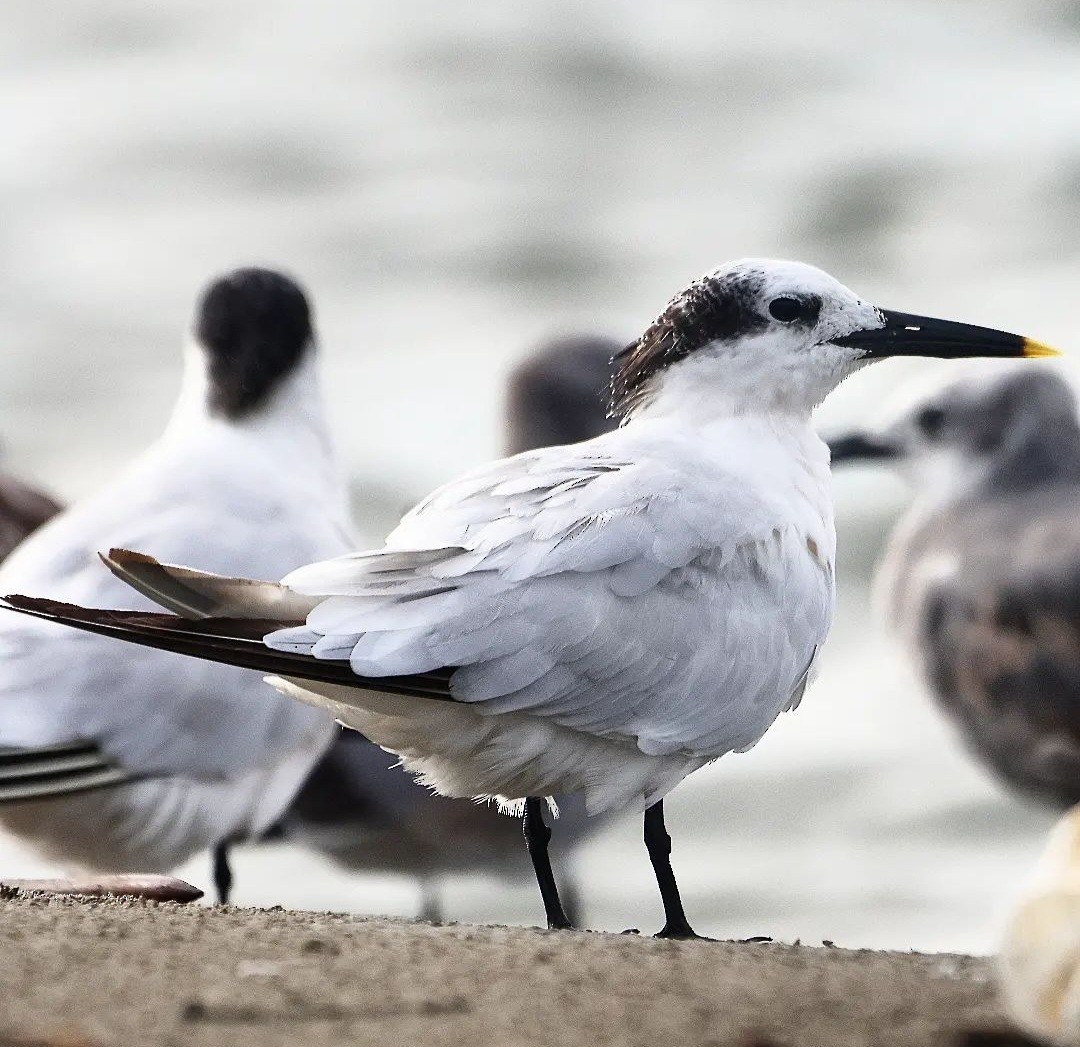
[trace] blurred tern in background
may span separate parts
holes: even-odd
[[[60,511],[62,506],[48,494],[27,485],[9,474],[0,473],[0,561],[5,558],[31,533]]]
[[[147,650],[118,659],[110,642],[86,635],[74,644],[69,633],[42,623],[5,617],[0,624],[0,823],[61,864],[103,872],[165,872],[202,849],[215,848],[215,883],[222,902],[229,894],[228,843],[261,832],[281,813],[334,736],[331,716],[271,694],[256,674]],[[178,403],[162,437],[107,487],[59,515],[24,542],[0,568],[3,588],[53,594],[99,606],[131,603],[133,592],[103,569],[96,553],[105,544],[128,543],[168,559],[208,562],[227,574],[277,573],[348,548],[344,488],[335,465],[316,378],[316,356],[307,300],[295,283],[275,272],[244,268],[210,285],[200,304]],[[184,612],[199,617],[203,595],[181,592]]]
[[[544,447],[576,443],[593,438],[614,428],[617,423],[610,415],[610,391],[612,360],[625,344],[604,336],[577,335],[554,339],[543,344],[514,370],[509,379],[507,403],[508,456]]]
[[[394,872],[418,877],[421,889],[420,918],[437,921],[444,917],[438,879],[452,874],[485,873],[514,879],[531,875],[531,866],[520,842],[521,828],[488,805],[438,796],[399,768],[390,768],[397,758],[352,730],[341,730],[269,837],[289,840],[317,850],[353,872]],[[616,427],[609,415],[611,360],[623,344],[600,336],[578,335],[554,339],[539,346],[510,375],[506,404],[509,454],[546,446],[579,442]],[[599,822],[587,819],[581,795],[558,797],[560,839],[567,851]],[[564,907],[572,918],[580,911],[578,890],[566,868],[560,870]]]
[[[889,621],[898,631],[942,708],[960,729],[969,747],[1013,787],[1060,808],[1080,803],[1080,427],[1075,396],[1063,378],[1042,369],[1025,369],[1002,376],[966,378],[922,399],[889,427],[850,434],[831,442],[834,465],[863,459],[894,463],[913,479],[918,497],[891,537],[878,579]]]
[[[753,747],[781,712],[797,707],[830,624],[834,600],[834,534],[828,451],[811,426],[811,410],[847,376],[874,359],[902,355],[1022,357],[1052,352],[1016,335],[877,309],[821,271],[798,263],[750,260],[717,269],[681,292],[643,335],[619,355],[612,392],[623,427],[584,443],[534,451],[489,464],[440,489],[407,515],[382,548],[300,568],[278,585],[221,580],[118,551],[111,558],[113,570],[170,607],[176,579],[208,595],[205,619],[84,609],[51,600],[9,596],[12,608],[97,633],[263,670],[283,692],[324,709],[385,747],[446,796],[495,796],[506,810],[523,812],[526,839],[551,928],[568,926],[548,856],[543,796],[581,792],[590,815],[624,808],[644,812],[644,837],[666,912],[661,937],[692,938],[671,865],[662,798],[686,776],[724,754]]]

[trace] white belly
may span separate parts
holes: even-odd
[[[627,741],[607,739],[576,731],[525,713],[487,715],[469,704],[385,694],[308,681],[275,679],[270,682],[291,696],[330,710],[336,718],[400,757],[403,766],[444,796],[494,798],[505,808],[515,810],[526,797],[581,792],[590,815],[616,809],[644,810],[710,759],[684,754],[649,756]]]

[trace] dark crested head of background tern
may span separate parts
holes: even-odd
[[[508,455],[536,448],[576,443],[592,438],[614,427],[615,423],[609,416],[612,359],[624,343],[610,337],[594,335],[571,335],[553,339],[542,344],[512,372],[508,385],[507,404]]]
[[[277,271],[259,268],[240,268],[210,283],[198,304],[194,327],[195,338],[208,357],[208,407],[212,413],[234,421],[258,410],[291,374],[314,345],[310,305],[304,293],[294,281]]]
[[[810,411],[845,378],[868,362],[898,356],[1018,358],[1057,355],[1054,350],[1024,337],[987,328],[877,308],[819,269],[797,262],[748,259],[715,269],[678,294],[645,333],[616,357],[613,384],[613,411],[624,418],[642,411],[664,413],[700,398],[725,404],[730,410]]]
[[[964,375],[916,398],[880,428],[850,432],[828,440],[834,464],[878,460],[898,466],[920,490],[934,488],[945,494],[963,494],[980,485],[1013,490],[1064,480],[1080,482],[1080,429],[1075,392],[1062,376],[1042,368],[1009,368],[1005,374]]]

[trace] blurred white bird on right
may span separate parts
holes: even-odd
[[[1072,808],[1056,826],[1036,871],[1032,890],[1013,915],[1007,929],[999,961],[1001,991],[1012,1018],[1027,1031],[1063,1047],[1080,1046],[1080,806]]]

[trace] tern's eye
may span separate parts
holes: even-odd
[[[779,297],[769,302],[768,311],[773,318],[784,323],[791,323],[803,317],[806,311],[804,304],[795,298],[787,297]]]
[[[915,423],[920,432],[929,439],[934,440],[940,436],[944,427],[945,419],[945,411],[939,407],[928,406],[919,411],[915,419]]]

